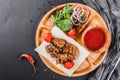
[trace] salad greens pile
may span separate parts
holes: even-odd
[[[55,26],[55,25],[59,27],[62,31],[68,31],[72,29],[73,27],[72,23],[71,22],[71,18],[70,20],[71,16],[71,15],[73,11],[74,6],[65,5],[67,6],[63,7],[63,9],[58,11],[56,11],[55,15],[51,15],[51,16],[53,20],[53,26]]]

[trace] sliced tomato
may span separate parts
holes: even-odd
[[[70,61],[68,61],[64,63],[64,67],[68,69],[70,69],[74,66],[74,62]]]
[[[47,42],[51,42],[51,41],[53,37],[51,33],[46,33],[44,37],[44,40]]]
[[[68,32],[68,36],[71,37],[72,37],[76,36],[77,32],[76,34],[76,29],[74,28],[72,29]]]

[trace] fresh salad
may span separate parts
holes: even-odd
[[[68,36],[72,37],[76,36],[76,32],[77,34],[75,26],[76,27],[78,27],[82,24],[86,22],[89,16],[89,10],[88,9],[84,7],[79,5],[75,6],[65,5],[67,6],[64,6],[61,10],[57,10],[54,14],[51,15],[53,22],[53,26],[55,26],[55,25],[59,27],[62,31],[67,32]]]

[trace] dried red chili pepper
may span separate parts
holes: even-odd
[[[34,64],[35,60],[34,59],[30,54],[25,53],[21,55],[20,54],[19,60],[21,60],[23,58],[27,59],[33,67],[34,70],[33,77],[36,73],[36,69]]]

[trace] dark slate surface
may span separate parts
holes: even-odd
[[[33,55],[36,60],[36,62],[35,64],[38,69],[39,67],[39,69],[35,78],[37,80],[87,80],[87,75],[80,77],[71,78],[62,76],[55,73],[48,69],[40,59],[38,55],[34,50],[35,46],[35,35],[38,23],[44,15],[50,9],[52,5],[56,6],[62,3],[71,2],[76,2],[81,3],[80,0],[49,0],[51,1],[45,0],[0,0],[0,80],[32,80],[34,79],[32,75],[33,68],[32,67],[26,60],[20,61],[18,59],[21,53],[22,54],[24,52],[31,53],[29,54]]]

